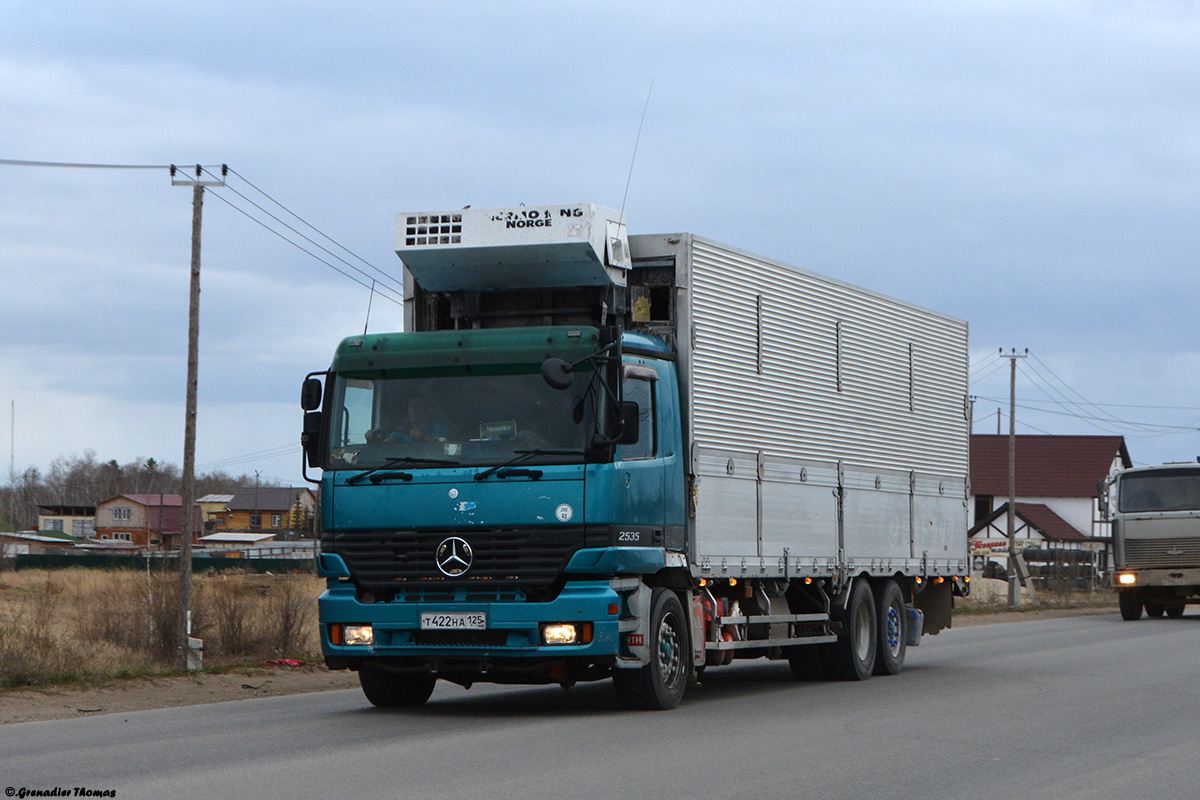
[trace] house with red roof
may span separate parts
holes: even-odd
[[[126,542],[152,550],[179,550],[183,517],[181,496],[177,494],[123,494],[97,504],[95,519],[95,539],[101,541]],[[193,504],[192,512],[193,516],[192,534],[193,544],[198,544],[202,531],[201,512],[199,504]]]
[[[1133,466],[1122,436],[1019,435],[1015,437],[1015,514],[1014,537],[1019,548],[1093,550],[1102,553],[1110,541],[1110,527],[1102,511],[1107,483],[1119,470]],[[971,496],[969,510],[971,525],[968,536],[977,569],[989,554],[1007,553],[1008,470],[1009,440],[1007,435],[972,435],[970,458]]]

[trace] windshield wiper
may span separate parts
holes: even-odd
[[[458,466],[460,462],[452,460],[447,460],[427,458],[403,457],[387,459],[383,464],[350,477],[346,481],[346,485],[352,485],[377,472],[394,467],[419,464],[434,464]]]
[[[524,461],[536,456],[567,455],[583,456],[584,452],[575,450],[563,450],[534,449],[530,450],[520,450],[514,451],[515,457],[501,464],[493,466],[481,472],[475,474],[474,481],[481,481],[500,470]]]

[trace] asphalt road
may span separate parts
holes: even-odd
[[[0,728],[0,787],[109,791],[121,798],[592,798],[633,797],[994,798],[1195,798],[1200,788],[1200,615],[1123,623],[1116,615],[977,626],[948,631],[911,650],[903,674],[856,683],[793,683],[785,663],[754,661],[709,671],[678,709],[668,712],[618,711],[609,682],[562,689],[477,686],[468,691],[441,683],[428,706],[414,712],[376,711],[354,690],[68,720],[10,725]]]

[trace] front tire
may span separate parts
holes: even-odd
[[[655,588],[652,592],[649,637],[650,663],[637,670],[616,669],[613,673],[613,682],[620,702],[627,707],[655,710],[667,710],[676,707],[682,699],[690,670],[691,651],[686,621],[681,604],[674,593],[664,588]]]
[[[836,643],[830,644],[824,654],[829,672],[837,679],[855,681],[865,680],[871,676],[875,665],[878,640],[876,607],[872,591],[866,579],[860,578],[854,580],[843,616],[843,631]]]
[[[1128,621],[1135,621],[1141,619],[1143,608],[1143,604],[1134,591],[1120,591],[1118,595],[1120,613],[1123,620]]]
[[[1165,611],[1165,605],[1160,603],[1154,603],[1146,602],[1145,607],[1147,616],[1153,618],[1161,618]]]
[[[423,676],[399,675],[380,668],[365,665],[360,668],[358,673],[361,686],[365,696],[372,705],[385,708],[421,706],[428,700],[434,689],[436,679],[433,675]]]
[[[902,593],[896,582],[889,579],[883,584],[877,606],[877,625],[878,635],[877,650],[873,673],[877,675],[897,675],[901,670],[906,656],[907,638],[907,614]]]

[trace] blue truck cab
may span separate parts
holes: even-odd
[[[325,377],[310,448],[324,472],[321,480],[323,540],[318,568],[329,584],[319,601],[322,647],[329,667],[357,669],[368,697],[379,705],[405,704],[428,696],[436,676],[467,685],[477,681],[570,683],[609,675],[620,659],[645,667],[645,646],[630,648],[625,633],[636,632],[639,577],[662,572],[669,553],[684,549],[684,486],[678,381],[670,349],[652,336],[580,326],[540,326],[475,330],[375,334],[343,340]],[[542,375],[546,363],[565,371],[559,389]]]

